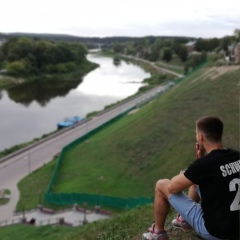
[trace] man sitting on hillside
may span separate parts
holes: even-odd
[[[222,141],[223,123],[218,117],[207,116],[197,120],[196,125],[196,138],[199,145],[199,158],[195,161],[182,173],[174,177],[170,180],[166,179],[160,180],[156,183],[155,191],[154,210],[155,224],[153,224],[148,233],[143,233],[142,240],[165,240],[169,239],[167,233],[164,229],[165,221],[169,212],[170,204],[179,213],[178,217],[171,222],[174,227],[186,228],[192,227],[203,239],[212,240],[224,239],[239,240],[240,192],[240,167],[239,152],[229,149],[223,147]],[[187,196],[181,191],[189,187],[189,196]],[[201,204],[197,203],[201,197]]]

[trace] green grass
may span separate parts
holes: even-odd
[[[102,194],[122,197],[133,196],[153,196],[155,182],[160,178],[170,178],[178,173],[194,160],[195,152],[195,122],[198,117],[205,115],[215,115],[221,117],[225,123],[224,138],[225,146],[238,149],[239,145],[239,80],[240,70],[224,74],[214,80],[201,77],[207,69],[206,67],[191,75],[154,101],[141,108],[138,112],[126,116],[108,127],[78,146],[72,151],[68,152],[64,158],[64,163],[58,175],[58,179],[54,188],[55,192],[76,192],[94,193],[98,191]],[[61,228],[57,237],[56,227],[31,228],[26,226],[20,227],[6,228],[1,229],[0,235],[5,237],[16,232],[26,231],[25,239],[38,239],[37,231],[48,232],[50,239],[64,239],[68,240],[87,239],[139,239],[141,235],[153,221],[152,206],[145,206],[121,214],[112,221],[102,221],[79,228],[68,229]],[[39,197],[38,189],[45,189],[56,162],[53,161],[20,182],[21,200],[18,205],[18,210],[24,204],[26,208],[37,206]],[[199,239],[192,233],[181,233],[170,230],[171,239]],[[172,213],[169,219],[173,218],[175,213]],[[168,221],[167,228],[171,229]],[[48,240],[47,236],[41,238]],[[5,239],[16,239],[13,237]]]
[[[15,226],[6,227],[2,227],[0,233],[0,239],[3,240],[44,240],[48,240],[67,239],[61,237],[64,236],[62,235],[67,236],[69,231],[69,227],[48,227],[50,226],[34,227],[25,225],[13,225]]]
[[[9,202],[10,198],[0,198],[0,206],[3,205],[7,204]],[[7,195],[11,195],[11,191],[7,189],[4,189],[4,193]]]
[[[162,67],[175,72],[182,74],[184,74],[184,69],[185,63],[181,61],[181,60],[178,56],[174,54],[171,60],[172,61],[167,62],[167,63],[163,61],[157,61],[156,64],[157,66]]]
[[[20,192],[20,198],[18,203],[16,209],[19,212],[25,209],[25,210],[32,209],[36,208],[43,200],[44,193],[47,187],[51,177],[51,175],[54,169],[56,161],[54,160],[46,164],[40,169],[33,172],[29,175],[24,178],[18,183],[18,187]]]
[[[72,228],[60,226],[47,226],[37,227],[22,225],[17,225],[9,227],[5,227],[1,228],[0,235],[0,240],[43,240],[87,240],[91,239],[98,240],[137,240],[141,239],[142,233],[148,231],[148,226],[149,228],[154,220],[152,213],[153,205],[147,205],[143,207],[139,207],[135,209],[121,214],[116,216],[112,219],[106,220],[102,220],[80,227],[76,227]],[[187,240],[199,240],[198,236],[196,235],[194,231],[183,232],[178,230],[174,230],[170,225],[171,220],[175,218],[176,214],[172,209],[169,216],[167,220],[166,229],[168,232],[170,239],[178,240],[182,239]]]
[[[157,62],[156,65],[157,66],[161,68],[164,68],[169,70],[180,74],[184,74],[184,68],[179,68],[169,64],[165,65],[165,63],[159,62]]]
[[[16,84],[15,81],[15,79],[11,77],[0,75],[0,89],[2,89],[8,86],[11,86]]]
[[[165,68],[169,70],[173,71],[180,74],[184,74],[184,64],[186,64],[182,62],[178,57],[174,57],[173,60],[172,60],[169,62],[168,63],[161,61],[156,62],[156,65],[160,67]]]
[[[170,66],[171,65],[180,67],[184,67],[185,63],[183,62],[182,61],[179,57],[178,55],[174,54],[173,55],[173,56],[171,60],[171,61],[168,62]]]

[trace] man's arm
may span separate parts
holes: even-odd
[[[189,186],[196,185],[187,178],[185,176],[183,172],[180,173],[180,174],[172,178],[168,187],[169,192],[175,194],[173,193],[177,193],[185,189],[191,187]],[[199,143],[196,143],[196,157],[197,159],[204,156],[205,152],[206,151],[204,147],[199,145]]]
[[[180,174],[172,178],[168,186],[169,193],[173,193],[171,194],[177,193],[189,187],[194,184],[194,183],[189,180],[189,179],[185,177],[183,173],[180,173]]]

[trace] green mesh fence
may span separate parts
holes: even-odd
[[[76,193],[46,193],[45,196],[45,201],[49,203],[53,203],[57,205],[69,205],[78,204],[80,205],[85,203],[85,201],[89,205],[94,205],[101,206],[118,208],[125,209],[131,209],[141,205],[144,205],[149,203],[153,203],[154,198],[147,198],[143,197],[133,198],[125,198],[106,196],[94,194]]]
[[[114,122],[118,120],[129,112],[136,108],[135,106],[127,111],[118,115],[114,118],[91,131],[67,145],[63,148],[58,158],[57,163],[49,183],[44,197],[45,202],[58,205],[63,205],[82,204],[86,202],[90,205],[98,205],[107,207],[111,207],[125,209],[129,209],[134,208],[137,206],[153,202],[153,198],[147,198],[143,197],[135,198],[124,198],[118,197],[104,196],[96,194],[74,193],[54,193],[50,191],[54,188],[54,184],[57,178],[58,172],[61,166],[61,164],[64,158],[65,153],[75,147],[75,146],[80,144],[90,137],[106,127],[107,127]]]

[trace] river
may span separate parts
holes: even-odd
[[[66,118],[77,115],[85,118],[88,113],[101,110],[107,105],[113,104],[130,96],[136,93],[143,84],[143,79],[147,78],[151,75],[139,67],[133,64],[122,61],[117,66],[113,64],[113,59],[93,54],[87,54],[88,60],[99,64],[100,66],[83,77],[82,82],[78,81],[41,81],[31,82],[17,86],[7,90],[0,91],[0,133],[1,138],[0,145],[0,151],[6,148],[32,140],[57,129],[56,123]]]

